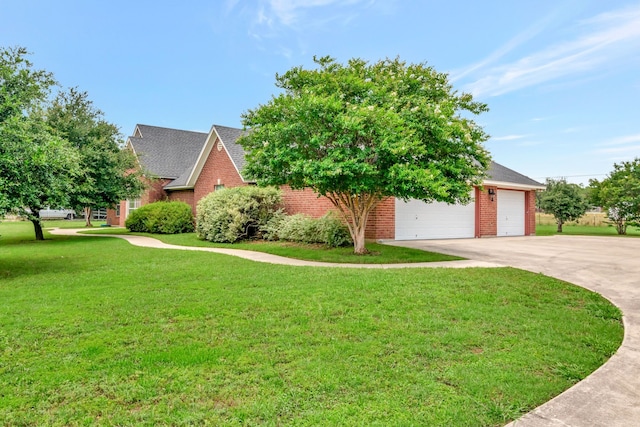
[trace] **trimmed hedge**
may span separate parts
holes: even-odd
[[[338,217],[334,213],[330,212],[319,218],[313,218],[304,214],[297,214],[289,216],[282,214],[275,215],[269,223],[265,226],[263,231],[266,239],[271,240],[283,240],[306,243],[323,243],[331,247],[347,246],[353,243],[348,229]]]
[[[275,213],[279,211],[282,201],[282,194],[278,188],[268,187],[243,186],[218,190],[207,195],[198,202],[196,213],[196,231],[198,238],[219,243],[230,243],[244,239],[262,236],[262,230]]]
[[[131,212],[126,220],[125,225],[130,231],[137,232],[145,232],[159,234],[174,234],[192,232],[194,231],[194,217],[190,206],[184,202],[176,201],[171,202],[161,201],[145,205]]]

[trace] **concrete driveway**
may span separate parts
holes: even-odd
[[[499,263],[561,279],[597,292],[610,300],[624,312],[625,337],[622,346],[608,362],[587,378],[557,397],[541,406],[510,425],[520,427],[557,426],[583,426],[588,427],[640,426],[640,238],[570,236],[550,236],[546,237],[518,237],[450,240],[396,241],[386,243],[461,256],[474,260]]]

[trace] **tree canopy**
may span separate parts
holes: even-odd
[[[142,187],[135,173],[127,174],[135,165],[132,155],[120,150],[118,128],[103,120],[101,112],[93,107],[86,94],[73,89],[66,93],[61,93],[50,103],[49,96],[57,84],[52,74],[43,70],[37,70],[27,58],[28,52],[23,48],[0,48],[0,218],[10,211],[30,220],[33,224],[37,241],[44,239],[39,214],[41,210],[50,207],[54,208],[107,207],[131,194],[139,194]]]
[[[84,209],[87,226],[91,225],[90,221],[92,210],[111,207],[119,201],[138,196],[144,188],[140,170],[136,166],[135,156],[131,151],[121,149],[122,141],[118,127],[104,120],[104,113],[93,106],[93,102],[89,100],[87,92],[81,92],[74,87],[65,92],[60,92],[47,111],[47,122],[58,135],[68,141],[78,151],[81,174],[70,196],[70,206],[76,210]]]
[[[575,221],[584,215],[589,206],[584,194],[584,189],[577,184],[567,183],[565,179],[553,180],[555,179],[547,179],[546,186],[546,190],[540,195],[540,208],[547,213],[551,214],[555,217],[557,225],[557,231],[562,232],[563,224],[569,221]]]
[[[23,48],[0,49],[0,216],[11,210],[33,222],[36,239],[42,240],[43,236],[39,215],[39,211],[49,206],[55,207],[67,205],[73,186],[73,181],[77,174],[77,155],[66,140],[56,136],[45,121],[43,109],[55,81],[50,73],[34,69],[32,63],[25,58],[27,51]]]
[[[283,91],[267,103],[242,114],[243,125],[250,130],[239,142],[247,151],[246,174],[262,185],[288,185],[295,189],[309,188],[330,200],[343,216],[353,237],[355,253],[365,253],[364,236],[367,219],[371,211],[386,197],[455,203],[468,203],[473,186],[481,183],[491,157],[481,143],[489,136],[469,117],[489,110],[485,104],[473,101],[471,94],[458,94],[449,83],[447,76],[424,64],[408,64],[396,58],[370,63],[360,59],[352,59],[343,65],[328,57],[314,58],[317,69],[293,68],[282,75],[276,75],[276,86]]]
[[[600,206],[604,209],[609,219],[615,223],[618,234],[625,235],[628,225],[640,225],[640,158],[636,158],[632,161],[627,161],[614,164],[614,169],[606,178],[601,181],[595,180],[590,180],[589,190],[590,198],[593,204]]]

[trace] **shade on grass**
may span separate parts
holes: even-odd
[[[332,248],[321,244],[309,244],[280,241],[269,241],[259,240],[241,241],[233,243],[215,243],[198,239],[194,233],[175,234],[171,235],[143,233],[130,233],[127,229],[117,228],[103,229],[82,231],[83,234],[130,234],[148,236],[169,244],[184,246],[208,247],[238,249],[256,251],[291,258],[323,262],[363,264],[382,264],[450,261],[464,259],[455,256],[424,251],[417,249],[386,245],[372,242],[367,243],[369,254],[359,255],[354,254],[352,246]]]
[[[0,418],[8,425],[185,425],[190,424],[239,425],[501,425],[559,393],[602,364],[622,342],[620,312],[594,293],[547,277],[513,269],[433,269],[369,270],[295,267],[262,264],[216,254],[136,248],[121,240],[85,237],[57,238],[43,242],[23,242],[19,232],[11,231],[3,224],[0,229]]]

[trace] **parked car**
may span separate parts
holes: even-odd
[[[65,219],[70,220],[75,218],[75,214],[74,210],[68,209],[52,209],[48,208],[40,211],[38,216],[42,219]]]

